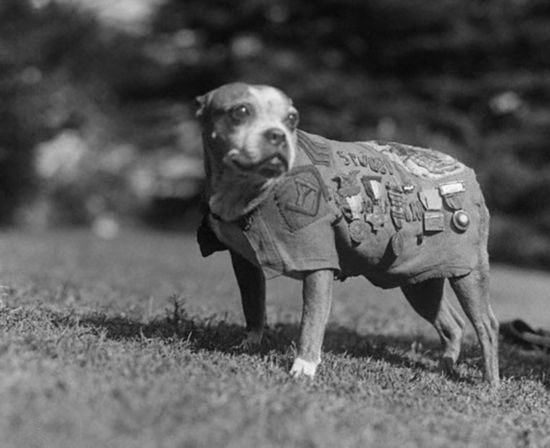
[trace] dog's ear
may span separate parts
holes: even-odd
[[[215,94],[216,90],[212,90],[203,95],[195,97],[196,117],[200,119],[205,118],[208,109],[210,105]]]
[[[208,94],[204,94],[206,95],[197,96],[194,101],[195,101],[195,105],[196,109],[195,116],[198,118],[202,118],[205,112],[206,107],[208,102]]]

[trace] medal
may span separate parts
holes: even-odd
[[[352,241],[356,244],[360,244],[365,238],[367,234],[366,224],[357,218],[349,223],[349,234]]]

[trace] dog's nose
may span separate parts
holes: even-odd
[[[275,146],[278,146],[285,142],[286,138],[284,132],[279,129],[275,128],[272,128],[265,131],[264,136],[267,141],[271,144]]]

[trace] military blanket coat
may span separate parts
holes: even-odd
[[[303,271],[331,269],[342,279],[350,276],[363,275],[376,285],[387,288],[437,277],[453,277],[468,274],[477,262],[480,243],[488,224],[488,213],[474,172],[450,156],[432,150],[390,142],[338,142],[298,130],[296,165],[280,180],[267,199],[248,215],[235,222],[224,222],[208,213],[197,233],[203,256],[227,246],[262,268],[267,278],[282,274],[298,278]]]

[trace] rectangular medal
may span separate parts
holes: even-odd
[[[444,216],[443,212],[439,211],[425,211],[423,220],[424,232],[439,232],[444,230]]]
[[[465,192],[465,189],[463,181],[458,181],[454,182],[445,184],[441,184],[439,187],[439,191],[442,196],[444,196],[461,192]]]

